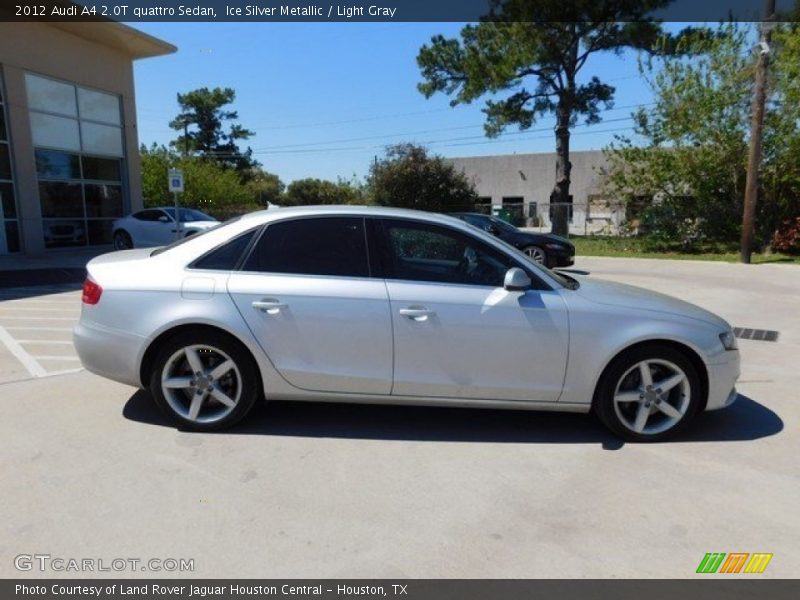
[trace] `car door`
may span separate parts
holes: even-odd
[[[158,218],[166,217],[166,213],[158,209],[147,209],[133,214],[128,225],[129,233],[132,237],[135,247],[147,247],[151,246],[164,245],[164,243],[160,243],[158,234],[160,223]]]
[[[229,293],[266,355],[278,371],[290,384],[305,390],[383,395],[390,394],[392,375],[392,328],[385,282],[380,278],[371,278],[363,217],[331,217],[294,219],[268,224],[241,271],[233,273],[228,282]]]
[[[453,228],[415,221],[384,219],[380,231],[382,258],[394,329],[394,374],[393,395],[552,402],[557,400],[562,389],[567,359],[569,331],[566,305],[557,290],[533,289],[523,292],[506,291],[502,285],[506,271],[513,266],[521,266],[514,257],[474,237]]]
[[[152,245],[159,246],[168,245],[176,240],[176,223],[173,217],[175,213],[174,209],[169,211],[161,210],[157,210],[158,215],[155,220],[147,223],[149,230],[149,235]]]

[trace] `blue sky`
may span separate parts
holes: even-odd
[[[437,95],[427,101],[415,88],[421,79],[415,60],[419,48],[437,33],[455,37],[462,25],[454,23],[225,23],[140,23],[137,28],[168,41],[180,48],[175,55],[137,61],[135,68],[140,142],[166,143],[176,135],[166,124],[179,112],[175,94],[206,86],[234,87],[240,123],[257,133],[248,142],[265,169],[278,174],[286,183],[308,176],[328,179],[364,177],[374,157],[382,155],[385,145],[402,142],[425,143],[431,151],[448,157],[554,151],[553,118],[543,119],[525,134],[511,128],[505,136],[489,140],[483,134],[482,102],[450,108],[448,96]],[[615,133],[631,133],[630,113],[636,105],[652,102],[652,97],[639,76],[634,52],[619,57],[612,54],[594,56],[584,69],[584,76],[596,75],[617,88],[615,108],[603,114],[605,121],[591,127],[578,126],[573,132],[572,149],[600,149],[611,141]]]

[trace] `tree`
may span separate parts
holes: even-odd
[[[678,241],[686,247],[703,240],[733,244],[739,239],[746,175],[754,64],[752,25],[724,24],[713,37],[700,36],[685,39],[697,56],[692,62],[675,56],[643,61],[642,73],[650,85],[656,101],[653,107],[635,112],[636,133],[645,139],[644,145],[622,135],[606,151],[609,161],[606,192],[615,197],[655,196],[655,201],[642,209],[641,220],[651,235],[666,243]],[[785,24],[775,32],[775,52],[768,104],[772,109],[766,114],[760,198],[756,220],[758,245],[766,245],[782,222],[800,210],[800,84],[797,77],[800,61],[800,28],[795,24]]]
[[[236,171],[210,160],[195,156],[183,157],[163,146],[154,145],[150,148],[141,146],[142,188],[145,206],[158,206],[171,205],[174,201],[168,189],[167,172],[171,167],[183,170],[185,179],[185,191],[180,198],[182,206],[198,209],[223,219],[234,215],[264,208],[257,204],[251,192],[241,181]]]
[[[253,168],[246,178],[248,180],[246,185],[249,192],[258,204],[265,207],[269,204],[280,204],[285,187],[285,185],[278,176],[258,168]]]
[[[245,176],[259,163],[252,158],[252,149],[240,150],[238,141],[248,139],[255,134],[236,123],[231,123],[227,133],[223,128],[226,123],[238,119],[238,112],[223,108],[235,100],[236,94],[232,88],[218,88],[210,89],[205,87],[182,94],[178,94],[177,99],[182,112],[170,122],[170,128],[183,133],[169,145],[185,155],[194,154],[233,168]]]
[[[647,17],[651,11],[667,6],[670,0],[493,0],[491,13],[482,23],[464,27],[460,40],[436,36],[420,50],[417,61],[425,80],[418,88],[427,98],[440,91],[452,96],[451,105],[470,103],[485,95],[495,96],[507,93],[506,99],[487,99],[485,131],[489,137],[499,135],[507,126],[515,124],[522,130],[530,128],[541,116],[556,113],[556,181],[550,200],[561,208],[554,212],[553,232],[567,234],[567,223],[571,166],[569,159],[570,129],[581,116],[587,124],[599,123],[601,106],[611,107],[615,89],[597,78],[581,79],[579,75],[591,56],[603,52],[620,53],[627,48],[663,53],[677,52],[683,33],[675,37],[664,33],[660,25]]]
[[[376,204],[384,206],[393,206],[438,212],[473,211],[477,196],[474,187],[464,174],[438,156],[430,157],[425,148],[408,143],[387,147],[385,157],[372,165],[367,183],[369,194]]]
[[[329,204],[358,204],[363,203],[363,196],[358,188],[345,181],[334,182],[312,178],[293,181],[287,189],[281,200],[281,204],[288,206],[299,206]]]

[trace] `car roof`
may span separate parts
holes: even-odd
[[[454,216],[410,209],[362,205],[312,205],[308,206],[274,208],[267,210],[257,211],[243,215],[241,220],[266,222],[271,220],[307,216],[368,216],[390,218],[401,218],[423,220],[445,224],[461,223]]]

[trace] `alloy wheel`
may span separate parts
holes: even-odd
[[[114,235],[113,242],[114,248],[117,250],[124,250],[132,248],[132,242],[130,238],[125,232],[119,232]]]
[[[691,387],[686,373],[674,363],[661,359],[648,359],[637,363],[625,372],[617,383],[613,399],[614,409],[619,420],[625,427],[638,434],[651,435],[661,433],[670,429],[681,421],[689,409],[691,397]]]
[[[533,246],[524,248],[524,253],[534,260],[536,262],[540,264],[544,264],[546,256],[544,252],[541,248]]]
[[[177,415],[194,423],[214,423],[227,417],[236,407],[242,395],[242,378],[238,366],[226,353],[214,347],[206,345],[191,345],[180,349],[171,355],[164,365],[161,377],[161,387],[163,395],[169,406]]]

